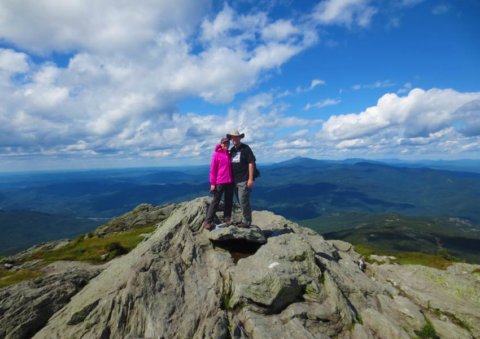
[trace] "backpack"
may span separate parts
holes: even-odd
[[[258,169],[257,165],[255,163],[254,178],[255,179],[261,176],[261,174],[259,170]]]

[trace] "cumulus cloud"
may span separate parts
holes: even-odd
[[[479,150],[480,136],[480,92],[463,93],[450,89],[434,89],[426,90],[415,88],[405,96],[399,96],[393,93],[386,94],[380,98],[375,106],[369,107],[364,112],[332,116],[323,124],[322,128],[317,134],[317,138],[341,150],[349,150],[362,149],[370,154],[381,152],[385,154],[397,154],[413,152],[428,154],[437,154]]]
[[[70,55],[66,66],[59,66],[52,62],[33,63],[28,55],[12,49],[0,49],[0,151],[1,155],[50,154],[73,154],[107,156],[111,155],[157,157],[176,157],[199,154],[207,149],[206,138],[223,134],[225,130],[246,126],[248,131],[260,131],[264,129],[309,124],[304,120],[282,115],[280,109],[259,113],[262,107],[272,105],[272,100],[256,98],[247,101],[241,108],[231,109],[224,116],[179,112],[177,102],[193,97],[199,97],[211,103],[228,103],[235,95],[256,85],[266,72],[277,68],[316,41],[316,33],[291,20],[271,21],[266,13],[240,14],[227,5],[212,17],[204,17],[205,9],[210,5],[205,1],[141,1],[136,3],[107,1],[72,1],[64,3],[42,1],[0,2],[0,38],[33,54],[44,54],[69,51]],[[187,140],[195,140],[195,150],[183,146]],[[11,76],[18,73],[25,74],[21,82]]]
[[[9,49],[0,48],[0,72],[3,72],[7,74],[24,73],[28,71],[29,67],[27,60],[28,60],[28,56],[24,53],[20,53]]]
[[[320,2],[315,8],[313,12],[313,17],[316,22],[323,25],[343,25],[349,27],[355,25],[362,27],[368,27],[373,17],[378,11],[376,8],[370,5],[371,0],[326,0]]]
[[[424,145],[473,151],[479,147],[478,93],[460,93],[453,90],[413,90],[407,84],[396,94],[387,94],[364,112],[333,116],[327,121],[303,118],[293,112],[287,113],[286,103],[279,100],[283,96],[264,93],[253,95],[220,113],[179,112],[178,103],[195,97],[212,104],[229,104],[240,93],[259,88],[260,83],[296,55],[319,41],[317,27],[331,25],[367,27],[377,11],[370,0],[327,0],[317,3],[311,16],[273,19],[264,11],[238,12],[227,4],[214,13],[208,11],[213,7],[209,0],[189,1],[143,0],[135,2],[106,0],[74,0],[61,2],[50,0],[0,1],[0,41],[6,43],[0,52],[0,158],[41,156],[125,159],[148,158],[161,159],[191,159],[209,154],[213,145],[228,130],[239,129],[246,133],[248,142],[265,158],[303,154],[314,156],[333,150],[337,152],[368,148],[372,153],[400,146],[407,149]],[[295,90],[297,94],[306,93],[326,83],[317,78]],[[306,105],[305,110],[337,104],[340,100],[327,99]],[[394,86],[389,81],[357,86],[362,89]],[[311,142],[316,134],[321,142],[315,145]],[[55,63],[59,54],[63,59],[60,65]]]
[[[166,0],[155,1],[151,0],[141,0],[137,2],[108,0],[101,1],[91,0],[75,0],[65,1],[43,0],[23,0],[19,1],[0,1],[0,39],[11,41],[20,48],[42,54],[47,54],[53,51],[68,51],[83,50],[100,53],[124,53],[151,43],[155,38],[158,32],[176,28],[186,31],[192,30],[209,7],[209,1],[205,0],[194,1],[180,0],[174,2]]]
[[[459,117],[459,130],[463,135],[468,136],[480,136],[480,101],[479,99],[468,102],[459,108],[454,114]]]
[[[465,114],[461,108],[468,103],[476,102],[480,97],[480,93],[461,93],[451,89],[432,89],[427,91],[417,88],[410,91],[407,96],[401,97],[393,93],[386,94],[379,99],[376,106],[372,106],[360,113],[331,116],[323,126],[321,134],[330,139],[340,140],[351,139],[374,134],[384,129],[397,128],[404,135],[412,137],[423,136],[436,132],[451,125],[455,122],[463,122],[468,126],[473,114]]]

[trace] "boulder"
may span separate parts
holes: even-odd
[[[266,243],[267,241],[261,229],[257,226],[252,225],[251,227],[247,228],[240,228],[232,225],[227,227],[217,228],[214,229],[208,233],[208,237],[211,241],[218,242],[236,240],[242,240],[255,243],[262,244]]]

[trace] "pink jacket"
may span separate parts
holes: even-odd
[[[222,149],[220,144],[215,146],[215,151],[212,157],[211,165],[210,170],[210,184],[212,185],[232,183],[233,181],[232,173],[231,162],[230,156],[227,150]]]

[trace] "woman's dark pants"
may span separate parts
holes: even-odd
[[[224,193],[224,203],[225,207],[223,219],[231,219],[232,212],[233,198],[234,184],[220,184],[215,186],[215,190],[212,192],[213,198],[208,210],[207,214],[206,223],[212,224],[221,199]]]

